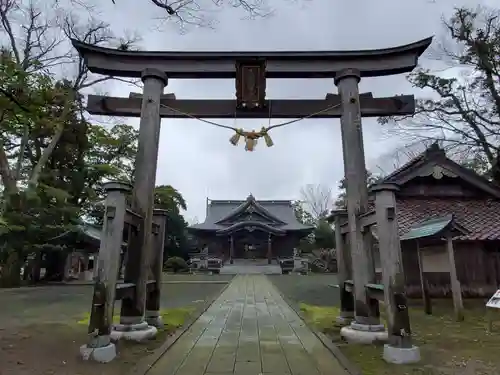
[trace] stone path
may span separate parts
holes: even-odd
[[[235,259],[233,264],[226,262],[219,272],[222,274],[234,275],[251,274],[258,274],[262,275],[271,274],[281,274],[281,268],[275,260],[272,264],[268,264],[267,259],[258,259],[254,260],[246,259]]]
[[[257,375],[261,374],[276,375],[288,374],[293,375],[346,375],[347,373],[330,352],[306,326],[297,314],[288,305],[265,275],[241,275],[235,277],[229,286],[210,307],[149,371],[147,375]]]

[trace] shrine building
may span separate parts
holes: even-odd
[[[236,258],[260,259],[267,258],[269,263],[278,257],[292,257],[294,248],[298,247],[300,240],[308,235],[313,231],[314,227],[302,224],[297,220],[291,200],[256,200],[251,194],[245,201],[231,200],[207,200],[207,215],[203,223],[193,225],[188,228],[189,232],[197,238],[202,247],[207,247],[209,255],[222,257],[223,259],[231,261]]]

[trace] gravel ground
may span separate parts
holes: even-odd
[[[0,311],[0,329],[20,325],[26,325],[43,321],[44,323],[77,321],[90,311],[93,289],[92,285],[55,285],[49,286],[0,290],[0,300],[2,304]],[[222,290],[226,284],[222,283],[211,283],[202,281],[229,281],[231,277],[219,275],[166,275],[165,281],[176,281],[172,284],[162,284],[161,308],[194,307],[202,304],[207,298],[211,298]],[[115,305],[115,311],[119,311],[121,302],[117,301]],[[178,283],[183,281],[189,281],[186,283]]]
[[[284,296],[291,302],[297,304],[302,303],[319,306],[335,306],[339,305],[339,293],[338,289],[331,286],[337,283],[336,275],[332,274],[312,274],[308,275],[269,275],[267,276]]]
[[[154,340],[141,344],[122,342],[118,343],[118,358],[105,366],[81,360],[78,354],[80,345],[88,341],[87,324],[77,323],[88,318],[93,290],[92,285],[54,285],[50,286],[0,290],[0,300],[2,304],[0,308],[0,374],[33,375],[122,375],[128,373],[139,360],[161,345],[175,328],[167,326]],[[163,309],[170,309],[172,317],[184,315],[187,308],[193,314],[199,312],[217,297],[227,284],[219,282],[225,278],[207,276],[211,282],[218,279],[219,283],[204,282],[204,277],[180,276],[174,275],[164,279],[176,282],[171,284],[163,284],[161,303]],[[115,306],[115,314],[119,312],[119,301]],[[183,280],[190,281],[189,283],[179,283]]]

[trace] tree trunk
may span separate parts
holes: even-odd
[[[5,151],[3,143],[0,140],[0,176],[3,184],[5,188],[4,195],[7,196],[7,195],[17,193],[17,185],[14,177],[12,174],[7,155]]]
[[[22,277],[22,280],[26,283],[27,283],[31,280],[32,280],[33,265],[32,261],[28,261],[26,265],[25,263],[24,270]]]
[[[39,282],[40,282],[41,270],[42,254],[40,251],[36,253],[35,259],[33,259],[32,270],[31,276],[32,278],[32,283],[35,284]]]
[[[22,262],[18,255],[17,251],[10,250],[6,263],[2,267],[0,278],[0,286],[5,287],[17,287],[21,285],[21,270]]]
[[[24,127],[23,135],[21,141],[18,158],[17,160],[15,172],[14,177],[16,182],[20,180],[21,176],[22,165],[24,160],[24,156],[28,141],[29,137],[29,128],[26,124]]]
[[[50,143],[46,149],[42,153],[41,157],[33,169],[28,185],[31,188],[35,188],[37,185],[41,175],[42,170],[48,161],[52,153],[56,147],[63,133],[64,129],[64,125],[62,123],[57,129]]]
[[[46,259],[45,264],[46,272],[44,276],[44,280],[51,281],[62,281],[64,277],[64,269],[66,252],[62,251],[50,251],[46,253]]]
[[[500,150],[498,150],[497,153],[494,165],[492,167],[492,179],[495,184],[500,185]]]
[[[49,144],[44,150],[41,156],[32,171],[31,176],[28,182],[28,186],[31,188],[36,187],[40,178],[42,171],[49,159],[63,134],[65,127],[65,123],[71,110],[74,97],[74,93],[71,91],[66,99],[61,115],[54,120],[57,124],[56,131]]]

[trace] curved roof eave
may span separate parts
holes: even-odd
[[[296,230],[307,231],[311,231],[315,229],[315,227],[310,225],[306,225],[302,224],[303,226],[303,228],[299,229]]]
[[[314,77],[321,78],[334,77],[340,69],[348,67],[360,70],[362,76],[378,76],[404,73],[412,70],[417,64],[418,57],[428,48],[432,41],[433,37],[429,37],[418,41],[400,46],[378,49],[331,51],[253,51],[249,52],[209,51],[126,51],[87,44],[74,39],[70,41],[85,61],[91,72],[108,75],[126,77],[140,77],[142,71],[147,68],[155,68],[163,71],[171,78],[234,78],[236,74],[235,61],[248,58],[257,58],[266,60],[266,78],[302,78]],[[291,61],[294,65],[293,69],[283,69],[283,61]],[[218,60],[221,64],[215,64]]]
[[[186,228],[188,231],[189,232],[212,232],[217,229],[212,228],[208,228],[200,227],[202,228],[195,226],[189,226]]]
[[[285,231],[282,230],[278,228],[275,228],[264,223],[257,221],[248,221],[246,222],[242,222],[236,223],[226,228],[220,229],[216,231],[216,234],[226,234],[244,227],[255,227],[260,228],[275,234],[285,234]]]

